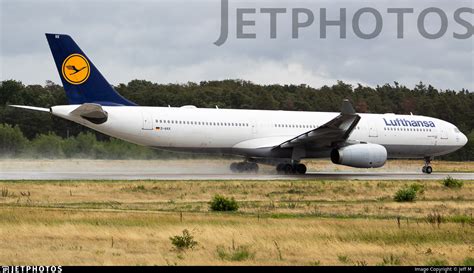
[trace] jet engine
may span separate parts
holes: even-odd
[[[333,163],[343,165],[360,168],[375,168],[382,167],[385,163],[387,159],[387,153],[386,148],[382,146],[377,144],[370,144],[356,144],[344,147],[337,149],[333,149],[331,153],[331,160]]]

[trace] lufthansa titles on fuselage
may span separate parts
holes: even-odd
[[[403,118],[389,119],[383,118],[384,121],[386,126],[400,126],[419,127],[436,127],[433,121],[412,120],[410,120]]]

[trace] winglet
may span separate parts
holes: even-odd
[[[342,105],[341,110],[341,114],[350,115],[352,115],[356,114],[356,113],[352,105],[348,99],[344,99]]]

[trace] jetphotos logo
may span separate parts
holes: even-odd
[[[436,127],[433,121],[432,121],[410,120],[398,118],[394,119],[388,119],[383,118],[384,121],[386,126],[401,126],[420,127]]]
[[[89,77],[90,73],[90,66],[88,61],[83,55],[79,54],[70,54],[64,61],[62,65],[62,74],[65,80],[71,84],[76,85],[84,83]]]
[[[332,8],[320,7],[316,9],[301,6],[305,3],[295,1],[295,7],[272,7],[253,7],[243,6],[246,2],[232,1],[233,6],[238,4],[238,7],[229,8],[229,0],[221,0],[221,21],[219,38],[213,43],[218,46],[225,44],[234,32],[236,39],[254,39],[265,36],[270,39],[282,38],[282,35],[286,35],[288,39],[297,39],[311,35],[319,35],[319,39],[325,39],[329,36],[338,35],[340,39],[345,39],[351,31],[358,39],[373,39],[389,31],[387,37],[395,37],[402,40],[405,36],[405,29],[417,29],[418,34],[425,39],[438,39],[444,37],[450,37],[456,39],[470,39],[474,33],[473,18],[474,10],[471,5],[447,10],[434,6],[422,8],[402,7],[388,7],[383,9],[371,7]],[[389,20],[395,20],[395,26],[388,26],[383,23]],[[289,34],[283,31],[279,31],[279,28],[291,29]],[[454,30],[448,32],[448,25]],[[364,24],[369,19],[372,23]],[[256,3],[272,3],[266,1]],[[231,18],[235,18],[235,22],[231,22]],[[471,2],[466,0],[466,4]]]
[[[61,273],[62,271],[62,266],[2,266],[1,273]]]

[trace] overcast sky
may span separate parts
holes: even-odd
[[[28,84],[44,84],[46,80],[60,82],[44,33],[65,33],[71,35],[111,84],[126,83],[133,79],[143,79],[159,83],[184,83],[190,81],[233,79],[242,79],[263,84],[307,84],[314,87],[335,84],[337,80],[374,86],[396,81],[410,87],[421,81],[442,89],[474,89],[474,37],[462,40],[453,38],[453,33],[466,33],[466,28],[454,22],[454,10],[461,7],[473,7],[473,1],[371,1],[321,1],[242,1],[230,0],[229,36],[227,42],[219,47],[213,44],[220,35],[221,13],[220,0],[210,1],[39,1],[1,0],[1,79],[16,79]],[[417,18],[421,11],[428,7],[439,7],[448,15],[448,30],[442,38],[433,40],[423,38],[417,29]],[[382,32],[377,38],[366,40],[357,37],[352,28],[352,19],[355,12],[362,7],[374,7],[381,13],[383,21]],[[347,39],[340,39],[338,27],[327,27],[328,39],[320,38],[319,26],[320,8],[327,8],[329,18],[338,19],[340,8],[347,8]],[[312,25],[300,30],[298,39],[291,39],[291,12],[292,8],[307,8],[313,11],[315,19]],[[257,14],[246,14],[244,19],[256,21],[255,26],[246,26],[243,31],[257,34],[257,39],[236,39],[236,8],[257,8]],[[415,13],[405,15],[405,39],[396,39],[396,15],[387,13],[387,8],[413,8]],[[259,13],[260,8],[286,8],[287,12],[277,17],[277,39],[270,39],[269,15]],[[440,18],[432,14],[426,17],[426,30],[433,33],[439,29]],[[373,17],[366,14],[361,19],[360,26],[363,31],[371,32],[375,25]],[[466,13],[461,16],[473,25],[474,15]]]

